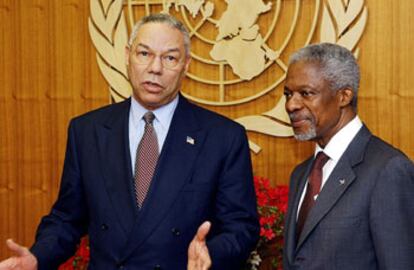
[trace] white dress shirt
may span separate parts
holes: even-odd
[[[144,132],[145,122],[143,118],[144,115],[148,110],[143,107],[140,103],[136,101],[132,95],[131,100],[131,104],[129,118],[129,143],[131,159],[132,170],[132,174],[134,175],[136,154],[137,148],[142,138]],[[155,118],[153,122],[153,125],[156,132],[159,149],[159,152],[161,152],[164,143],[172,120],[173,115],[177,106],[179,98],[178,94],[172,101],[165,105],[153,111]]]
[[[347,124],[334,135],[327,144],[323,150],[317,143],[315,149],[314,156],[315,158],[318,152],[323,151],[329,158],[322,170],[322,177],[321,190],[338,162],[347,148],[362,126],[362,122],[358,116],[357,116]],[[307,184],[306,184],[301,197],[298,210],[298,214],[306,193],[307,188]]]

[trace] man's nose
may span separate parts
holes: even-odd
[[[294,93],[291,97],[287,98],[285,105],[286,111],[289,113],[299,110],[302,108],[303,104],[300,94]]]
[[[148,65],[148,71],[151,73],[160,74],[162,72],[163,68],[161,57],[158,57],[156,55]]]

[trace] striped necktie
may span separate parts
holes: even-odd
[[[159,154],[157,136],[153,125],[153,121],[155,117],[152,111],[147,111],[143,117],[145,124],[144,133],[142,138],[138,146],[136,155],[135,170],[135,188],[137,203],[139,208],[141,208],[143,204],[150,186],[158,159]]]

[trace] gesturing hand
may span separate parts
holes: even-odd
[[[206,243],[206,237],[209,231],[211,226],[210,222],[206,221],[199,227],[197,232],[195,236],[191,242],[188,251],[188,263],[187,270],[208,270],[211,266],[211,260],[208,249]]]
[[[26,247],[19,245],[9,238],[6,242],[9,249],[15,253],[15,256],[9,258],[5,260],[0,262],[0,270],[7,270],[11,269],[16,270],[37,270],[37,259]]]

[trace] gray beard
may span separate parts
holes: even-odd
[[[311,125],[310,129],[306,133],[298,134],[294,134],[295,139],[297,139],[299,141],[308,141],[314,139],[316,136],[316,129],[314,125]]]

